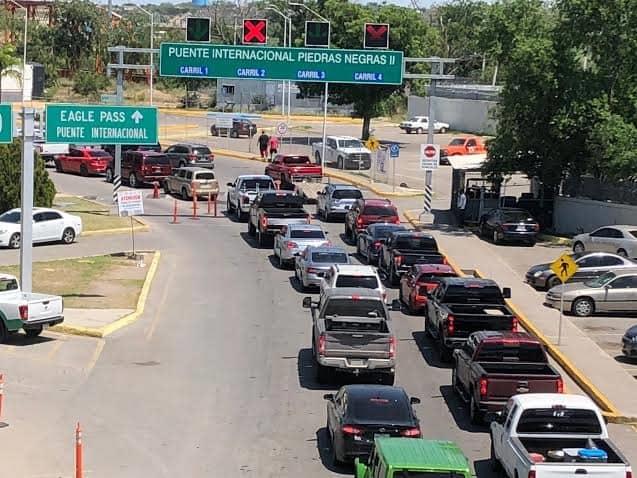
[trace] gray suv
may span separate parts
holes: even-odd
[[[214,169],[214,156],[208,145],[193,143],[181,143],[170,146],[166,149],[165,153],[168,157],[172,167],[177,168],[188,166],[193,166],[206,168],[210,169]]]

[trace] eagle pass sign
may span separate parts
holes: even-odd
[[[439,145],[433,144],[420,144],[420,170],[433,170],[438,168],[439,164],[440,153],[440,149]]]
[[[284,80],[312,82],[324,82],[378,84],[401,84],[403,71],[403,53],[396,51],[347,50],[339,49],[307,48],[282,48],[278,47],[176,43],[162,43],[160,49],[160,75],[172,77],[217,78],[249,78],[267,80]]]

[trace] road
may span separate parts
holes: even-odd
[[[178,225],[169,224],[172,199],[146,200],[152,230],[143,239],[145,248],[161,247],[162,259],[143,319],[102,341],[47,333],[45,338],[23,347],[16,342],[0,347],[0,360],[12,379],[5,388],[7,405],[3,417],[10,427],[0,430],[0,448],[4,450],[3,471],[20,477],[47,478],[71,476],[73,465],[73,429],[78,419],[83,424],[86,476],[127,478],[189,476],[194,478],[211,476],[312,477],[352,475],[352,468],[334,469],[323,459],[327,456],[324,394],[336,388],[317,386],[311,364],[309,312],[300,307],[304,295],[295,288],[292,271],[276,269],[269,249],[257,249],[246,233],[247,225],[226,218],[193,220],[183,217]],[[416,408],[425,437],[455,440],[463,449],[480,478],[493,477],[488,460],[489,440],[485,429],[469,425],[467,412],[450,391],[450,370],[440,365],[422,333],[422,318],[394,313],[398,344],[397,384],[423,400]],[[89,179],[52,173],[58,187],[65,192],[109,198],[111,186],[96,178]],[[262,164],[218,158],[216,172],[221,185],[240,174],[262,171]],[[92,247],[125,246],[122,236],[81,239]],[[342,224],[325,224],[333,242],[341,244]],[[616,433],[634,439],[626,427],[615,427]]]

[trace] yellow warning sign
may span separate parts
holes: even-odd
[[[579,267],[568,253],[564,253],[550,265],[551,269],[562,282],[563,283],[567,282],[577,271]]]
[[[379,149],[380,145],[380,142],[374,137],[369,137],[369,139],[365,142],[365,146],[371,151],[375,151]]]

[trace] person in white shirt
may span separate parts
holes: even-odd
[[[460,227],[464,227],[465,211],[467,202],[467,198],[464,190],[461,190],[458,196],[457,202],[458,218],[458,222]]]

